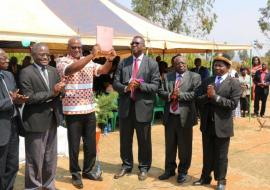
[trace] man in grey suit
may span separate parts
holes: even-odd
[[[165,164],[165,172],[158,179],[163,180],[175,175],[175,170],[177,166],[176,161],[176,153],[178,148],[178,157],[180,161],[178,168],[178,173],[177,182],[181,184],[185,182],[189,167],[190,167],[192,154],[192,147],[193,127],[197,122],[195,103],[195,91],[199,86],[201,82],[200,75],[196,73],[188,71],[185,59],[182,55],[178,55],[173,58],[173,62],[174,70],[166,75],[165,74],[164,80],[162,83],[162,87],[159,91],[159,96],[166,101],[165,106],[164,114],[165,136],[165,147],[166,151]]]
[[[204,81],[198,90],[198,103],[200,112],[201,120],[200,128],[202,133],[203,149],[203,167],[201,176],[199,180],[194,182],[193,185],[203,185],[211,183],[211,172],[214,171],[214,176],[218,183],[216,190],[225,190],[228,162],[228,154],[230,139],[233,134],[233,123],[232,112],[237,106],[239,99],[240,101],[241,89],[240,82],[236,79],[229,76],[228,72],[231,66],[231,61],[224,57],[219,56],[214,59],[214,66],[215,76],[209,78]]]
[[[115,174],[114,178],[116,179],[123,176],[128,173],[130,173],[133,167],[133,158],[132,145],[134,130],[135,128],[138,140],[139,168],[140,171],[138,176],[139,180],[145,180],[147,177],[147,173],[151,166],[152,158],[151,131],[151,123],[153,111],[155,95],[158,89],[160,78],[158,64],[143,53],[145,46],[145,40],[140,36],[135,36],[131,42],[132,56],[125,59],[119,64],[115,75],[115,79],[113,85],[114,89],[119,93],[119,109],[118,107],[119,115],[120,137],[120,153],[122,161],[122,167],[119,173]]]
[[[18,129],[20,122],[19,113],[17,109],[17,104],[23,104],[28,98],[19,94],[17,89],[15,80],[12,74],[7,71],[9,61],[7,55],[4,50],[0,49],[0,190],[9,190],[13,189],[14,184],[17,173],[19,166],[19,142]]]
[[[25,138],[26,165],[25,172],[25,189],[45,189],[54,190],[55,188],[54,180],[55,176],[57,160],[57,127],[60,123],[61,105],[59,95],[64,86],[64,83],[60,81],[60,77],[57,72],[56,69],[48,65],[49,59],[49,51],[47,45],[41,43],[37,43],[32,47],[32,51],[31,53],[34,60],[34,64],[30,65],[21,71],[20,78],[20,86],[23,94],[29,97],[29,100],[25,104],[22,117],[26,133]]]

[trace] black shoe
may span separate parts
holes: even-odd
[[[83,184],[81,178],[77,178],[72,176],[72,184],[78,189],[82,189],[83,188]]]
[[[122,177],[126,175],[127,174],[131,173],[131,170],[129,169],[124,169],[122,168],[118,173],[114,175],[114,179],[117,179]]]
[[[211,183],[212,177],[210,176],[207,178],[201,177],[200,179],[194,182],[193,183],[194,186],[209,185]]]
[[[226,185],[222,184],[218,184],[216,188],[216,190],[225,190]]]
[[[140,171],[138,175],[138,179],[141,181],[145,180],[148,176],[146,171]]]
[[[187,178],[187,174],[181,173],[177,176],[177,183],[183,184],[182,183],[186,182]]]
[[[175,172],[164,171],[166,172],[164,173],[158,177],[160,181],[161,180],[165,180],[168,179],[173,176],[175,176]]]
[[[85,180],[86,179],[97,181],[102,181],[103,179],[101,175],[102,173],[97,174],[99,173],[83,173],[82,176]]]

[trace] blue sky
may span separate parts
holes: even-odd
[[[207,39],[221,42],[225,42],[239,44],[252,44],[254,40],[257,40],[265,45],[263,50],[253,50],[253,54],[261,56],[270,49],[270,41],[266,39],[259,29],[258,20],[260,16],[259,12],[259,8],[265,7],[267,0],[216,0],[214,7],[214,11],[218,17],[214,27]],[[117,0],[118,2],[131,9],[131,0]]]

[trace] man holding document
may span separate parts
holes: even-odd
[[[120,137],[120,153],[122,161],[122,167],[119,173],[115,174],[114,178],[117,179],[131,172],[133,167],[133,160],[132,145],[134,130],[136,131],[138,141],[139,167],[140,172],[138,176],[139,180],[146,180],[148,171],[150,169],[152,160],[151,131],[150,127],[152,118],[155,95],[158,90],[160,79],[158,64],[143,53],[145,46],[145,40],[140,36],[135,36],[131,43],[132,55],[126,59],[125,59],[119,64],[115,75],[115,79],[113,85],[114,89],[119,93],[119,115]]]
[[[80,140],[82,137],[83,143],[84,159],[83,164],[82,177],[91,180],[102,180],[100,175],[97,175],[91,171],[95,163],[96,157],[96,122],[94,102],[93,83],[93,78],[102,74],[106,74],[110,69],[112,65],[112,61],[116,54],[113,49],[108,51],[106,55],[101,55],[101,50],[99,45],[94,46],[91,53],[85,57],[82,57],[82,45],[79,38],[71,38],[68,42],[68,55],[58,60],[57,67],[58,71],[62,77],[65,77],[65,95],[62,102],[63,106],[63,111],[67,125],[68,135],[69,151],[70,171],[72,175],[72,184],[77,188],[83,188],[83,184],[81,178],[81,169],[78,162],[79,149],[80,145]],[[101,56],[106,56],[107,60],[105,64],[101,65],[93,62],[94,59]]]

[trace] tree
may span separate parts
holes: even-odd
[[[247,50],[242,50],[244,51],[239,51],[238,54],[240,59],[245,62],[249,60],[249,56]]]
[[[267,4],[265,8],[260,8],[259,11],[261,13],[261,17],[260,17],[258,22],[260,27],[262,31],[266,36],[266,37],[270,38],[269,34],[270,30],[270,0],[267,0]]]
[[[203,36],[210,33],[217,18],[216,14],[212,12],[213,4],[215,0],[132,0],[132,7],[134,11],[145,17],[151,21],[158,24],[167,29],[178,33],[182,33],[198,37]]]

